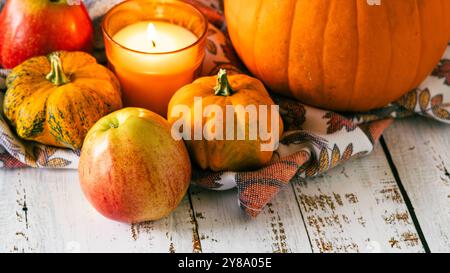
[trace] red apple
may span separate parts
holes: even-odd
[[[138,108],[126,108],[108,115],[99,120],[88,133],[85,139],[79,164],[79,176],[82,190],[89,201],[99,212],[108,218],[121,222],[135,223],[163,218],[175,209],[181,201],[187,190],[191,179],[191,168],[189,156],[183,141],[175,141],[171,135],[171,127],[165,119],[150,111]]]
[[[7,68],[13,68],[31,57],[43,55],[59,50],[74,51],[91,51],[93,42],[93,26],[85,7],[83,3],[69,5],[67,0],[8,0],[0,15],[0,66]]]

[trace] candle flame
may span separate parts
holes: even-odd
[[[147,34],[149,41],[152,45],[153,47],[157,47],[156,46],[155,40],[157,35],[156,29],[153,23],[149,23],[147,30]]]

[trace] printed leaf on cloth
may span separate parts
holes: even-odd
[[[281,140],[280,146],[269,165],[259,170],[248,172],[225,172],[217,173],[199,170],[194,166],[193,183],[212,190],[228,190],[234,188],[238,189],[239,204],[246,213],[255,217],[277,193],[294,178],[306,178],[318,175],[346,161],[366,155],[371,152],[382,133],[395,119],[417,114],[450,124],[450,45],[440,63],[429,77],[417,88],[399,100],[383,108],[364,113],[336,113],[311,107],[288,98],[273,95],[274,101],[280,105],[280,112],[284,121],[286,131]],[[1,112],[0,117],[0,167],[11,168],[27,167],[50,168],[77,168],[79,152],[49,147],[18,139]],[[230,41],[222,31],[225,26],[223,16],[216,8],[221,6],[217,0],[188,0],[199,6],[210,19],[211,24],[208,36],[207,53],[202,75],[215,75],[220,68],[225,68],[230,73],[247,73],[234,52]],[[105,58],[101,34],[99,27],[103,14],[110,8],[122,0],[86,0],[85,3],[96,26],[96,50],[95,55],[100,62],[105,63]],[[0,69],[0,89],[5,89],[5,78],[8,72]]]

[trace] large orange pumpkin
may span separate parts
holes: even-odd
[[[450,37],[450,0],[381,0],[379,5],[368,5],[375,1],[361,0],[250,0],[243,1],[225,0],[225,11],[231,39],[236,50],[251,72],[259,78],[275,92],[295,97],[299,100],[308,104],[333,110],[364,111],[384,106],[397,99],[421,83],[437,64],[445,49]]]

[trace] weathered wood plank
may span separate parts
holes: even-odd
[[[95,211],[84,198],[81,192],[76,171],[23,169],[18,171],[0,170],[0,252],[156,252],[185,252],[200,251],[197,240],[192,239],[196,236],[196,228],[188,198],[185,198],[177,210],[169,217],[160,221],[132,226],[111,221],[104,218]]]
[[[310,244],[292,187],[288,185],[256,219],[251,219],[242,212],[237,203],[237,190],[233,190],[225,192],[212,192],[197,188],[191,188],[191,194],[192,202],[199,229],[199,232],[202,248],[204,252],[284,252],[311,252]]]
[[[378,144],[373,153],[367,157],[349,162],[329,172],[321,177],[309,180],[305,183],[299,182],[294,185],[314,251],[319,252],[424,252],[423,247],[411,218],[381,147]]]
[[[397,170],[401,181],[410,199],[416,215],[429,247],[432,252],[450,252],[450,126],[420,117],[416,117],[396,122],[384,135],[385,141]]]

